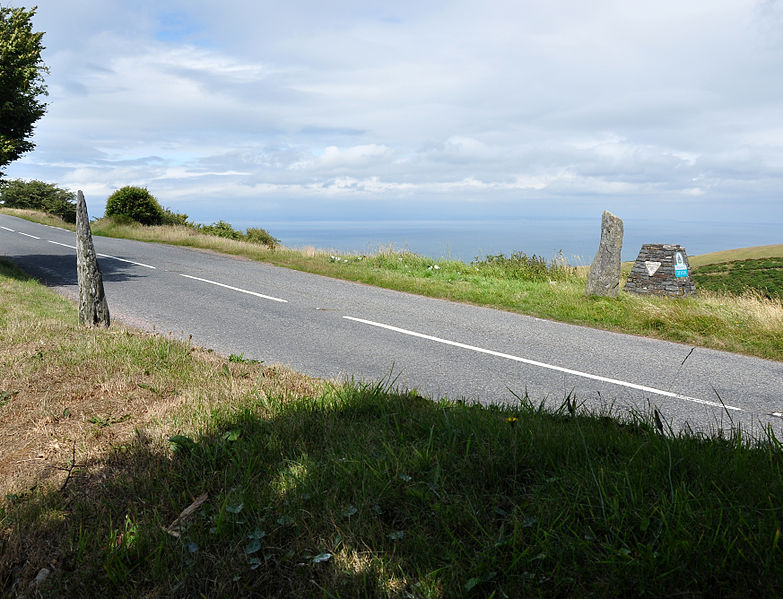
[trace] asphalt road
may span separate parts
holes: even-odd
[[[287,365],[312,376],[372,381],[393,380],[396,386],[417,390],[423,395],[489,403],[515,402],[526,393],[533,402],[559,406],[570,392],[589,407],[612,407],[616,414],[655,406],[676,431],[686,423],[697,431],[738,424],[754,431],[767,424],[783,435],[783,399],[783,363],[564,324],[501,311],[415,296],[191,249],[100,237],[94,238],[112,319],[145,329],[186,338],[191,334],[194,343],[221,352]],[[0,214],[0,254],[66,296],[77,297],[74,233]]]

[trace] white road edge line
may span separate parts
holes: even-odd
[[[42,239],[41,238],[33,235],[22,232],[19,232],[19,234],[24,236],[32,238],[38,240]]]
[[[278,298],[239,288],[202,278],[180,273],[180,276],[218,286],[242,293],[282,303],[288,303],[288,300]]]
[[[713,407],[741,412],[745,410],[740,408],[658,389],[611,378],[596,375],[507,354],[440,338],[381,323],[349,316],[343,316],[343,318],[349,320],[436,342],[498,357],[580,377],[621,386],[666,397],[682,400]]]
[[[46,240],[50,243],[58,245],[72,249],[77,249],[76,246],[73,246],[58,242],[57,242],[50,240]]]
[[[0,230],[1,229],[11,232],[17,232],[14,230],[4,226],[0,226]]]
[[[142,263],[120,258],[114,256],[101,253],[96,253],[97,256],[99,256],[124,262],[136,265],[150,269],[156,269],[156,267]]]

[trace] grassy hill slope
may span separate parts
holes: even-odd
[[[776,245],[756,246],[741,248],[709,253],[693,256],[689,256],[689,262],[692,267],[699,267],[712,264],[741,260],[780,257],[783,257],[783,244]]]

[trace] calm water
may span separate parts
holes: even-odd
[[[505,221],[306,221],[236,222],[237,227],[262,226],[289,247],[298,248],[308,246],[352,253],[371,253],[390,245],[432,257],[450,257],[467,261],[487,255],[520,251],[549,258],[561,250],[571,264],[590,264],[597,249],[600,236],[600,219],[566,219],[561,218]],[[642,243],[680,243],[690,255],[748,246],[783,243],[783,223],[728,224],[724,223],[672,223],[663,230],[659,226],[641,221],[624,220],[623,260],[634,260]]]

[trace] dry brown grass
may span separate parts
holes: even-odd
[[[749,259],[754,259],[783,256],[783,244],[776,245],[756,246],[715,252],[694,256],[689,256],[689,262],[692,267],[698,267],[718,263]]]
[[[187,433],[203,426],[206,415],[216,404],[228,409],[250,393],[293,396],[312,393],[324,384],[281,367],[229,362],[227,358],[173,339],[135,331],[117,323],[108,330],[80,328],[72,304],[32,282],[5,277],[0,269],[0,442],[0,494],[22,493],[39,485],[62,485],[75,458],[76,465],[97,465],[104,457],[140,437],[163,444],[175,426]],[[86,475],[88,468],[77,468],[81,476]]]
[[[55,226],[71,230],[75,230],[75,225],[67,223],[58,217],[42,212],[33,210],[9,208],[0,207],[0,213],[21,218],[35,222],[51,226]]]

